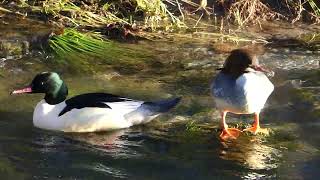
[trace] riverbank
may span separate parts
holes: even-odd
[[[227,53],[235,48],[246,46],[254,46],[262,55],[265,48],[285,48],[302,50],[316,53],[320,51],[320,28],[318,24],[318,5],[312,1],[307,1],[303,3],[275,4],[266,2],[262,4],[261,0],[249,1],[243,0],[236,3],[222,3],[218,1],[201,1],[200,5],[186,1],[156,1],[152,4],[147,0],[133,1],[89,1],[63,0],[57,1],[48,0],[44,1],[3,1],[0,10],[0,26],[3,30],[0,43],[0,57],[4,61],[21,57],[31,53],[40,53],[59,64],[80,64],[75,61],[78,55],[91,56],[95,59],[108,59],[110,63],[116,62],[128,64],[127,57],[137,56],[137,64],[147,58],[152,58],[151,54],[145,56],[143,50],[138,50],[133,46],[122,50],[116,43],[136,44],[140,41],[165,42],[171,42],[179,44],[192,43],[206,45],[216,52],[221,53]],[[287,5],[287,11],[279,11],[283,5]],[[301,10],[294,12],[295,7]],[[239,17],[236,17],[236,8],[238,12]],[[60,58],[49,58],[53,55]]]

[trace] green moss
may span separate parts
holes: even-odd
[[[189,121],[186,125],[186,131],[193,132],[200,132],[201,130],[201,128],[196,125],[195,121]]]
[[[189,121],[185,126],[185,131],[180,133],[179,137],[180,141],[184,142],[193,143],[198,143],[202,142],[203,143],[208,141],[210,137],[210,136],[207,135],[211,132],[206,129],[202,127],[194,121]]]
[[[312,103],[316,100],[314,95],[310,90],[306,89],[296,89],[292,90],[292,91],[294,99],[294,101],[299,101]]]
[[[0,57],[3,57],[15,55],[22,55],[25,49],[24,50],[24,46],[23,43],[22,43],[18,41],[17,42],[15,41],[0,41]]]
[[[14,179],[18,180],[22,179],[26,179],[27,177],[26,175],[16,169],[11,162],[7,159],[1,158],[0,161],[0,173],[1,179]]]

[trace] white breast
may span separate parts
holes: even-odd
[[[65,102],[60,103],[55,105],[51,105],[42,100],[37,105],[34,111],[33,120],[34,126],[44,129],[61,131],[68,132],[92,132],[97,131],[117,129],[129,127],[131,126],[131,123],[124,118],[122,114],[126,111],[121,112],[117,110],[112,110],[108,108],[93,108],[91,107],[79,109],[73,109],[69,111],[61,116],[58,115],[64,108],[66,106]]]
[[[267,99],[270,95],[274,89],[274,86],[266,76],[261,72],[248,72],[250,73],[246,73],[239,77],[236,81],[237,86],[243,88],[246,100],[248,113],[259,112],[260,112],[264,105]]]
[[[33,122],[34,126],[44,129],[55,130],[59,130],[64,128],[64,122],[58,120],[58,115],[66,105],[65,102],[62,102],[56,105],[51,105],[45,102],[45,100],[41,100],[37,105],[35,108],[33,115]]]

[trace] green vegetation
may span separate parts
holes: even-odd
[[[196,133],[201,131],[201,128],[200,127],[196,125],[195,121],[189,121],[186,125],[186,130],[190,132],[191,133]]]
[[[261,21],[263,21],[274,18],[281,17],[282,15],[273,11],[270,7],[259,0],[241,0],[239,1],[231,4],[228,10],[228,14],[227,18],[232,20],[238,25],[241,27],[250,23],[261,23]]]
[[[34,1],[27,1],[21,0],[17,7],[23,8],[26,11],[32,13],[39,13],[52,18],[59,21],[64,25],[74,27],[82,26],[95,27],[99,27],[111,23],[117,22],[121,22],[126,23],[126,22],[109,11],[105,11],[106,5],[98,8],[94,6],[90,7],[85,5],[81,6],[74,4],[78,1],[66,0],[56,0]],[[78,4],[82,4],[79,1]]]
[[[79,53],[83,53],[92,56],[104,57],[104,55],[109,52],[105,52],[112,49],[114,45],[111,41],[105,40],[104,41],[102,36],[96,33],[81,33],[73,29],[65,29],[62,35],[53,35],[49,40],[49,46],[52,51],[58,55],[58,56],[63,57],[67,56],[67,54],[76,52]]]
[[[314,12],[314,15],[317,15],[315,16],[320,17],[320,9],[317,5],[315,0],[307,0],[307,1],[310,5]]]
[[[114,64],[129,67],[134,63],[135,66],[144,64],[148,59],[152,59],[152,55],[148,52],[143,52],[143,50],[138,50],[138,47],[135,48],[131,47],[127,47],[123,45],[120,46],[119,43],[108,40],[98,33],[90,32],[80,32],[74,29],[67,28],[59,35],[52,35],[48,41],[48,50],[56,55],[57,58],[54,58],[60,62],[56,65],[63,65],[67,63],[73,68],[72,71],[82,72],[83,71],[90,72],[94,72],[99,70],[99,64]],[[93,60],[96,63],[88,63]],[[133,57],[136,59],[132,62]]]
[[[199,21],[190,24],[189,19],[196,16],[197,12],[201,12],[201,10],[205,11],[208,16],[214,15],[214,18],[221,22],[226,20],[237,25],[242,26],[248,25],[254,23],[260,24],[262,21],[280,19],[294,22],[307,18],[303,17],[308,15],[311,22],[319,22],[320,14],[319,3],[314,0],[309,0],[293,1],[281,0],[277,2],[257,0],[243,0],[235,1],[231,0],[219,1],[213,1],[202,0],[199,5],[187,0],[136,0],[118,1],[112,0],[108,1],[100,0],[87,1],[71,0],[20,0],[13,4],[8,0],[4,0],[1,4],[10,4],[10,10],[13,7],[23,14],[24,12],[41,16],[46,16],[50,19],[57,21],[61,24],[67,26],[99,27],[113,23],[118,22],[132,25],[137,22],[139,26],[139,21],[143,20],[143,28],[155,30],[159,28],[167,30],[184,27],[189,28],[197,27]],[[213,25],[224,26],[220,22]],[[0,7],[2,11],[7,9]],[[209,7],[217,7],[214,9]],[[205,14],[202,13],[201,18]],[[222,9],[218,11],[216,9]]]
[[[165,29],[169,29],[169,28],[174,26],[177,27],[185,27],[184,23],[180,21],[178,17],[174,16],[167,8],[166,4],[161,0],[152,0],[154,1],[146,0],[136,0],[137,6],[137,7],[145,12],[145,19],[144,21],[146,26],[149,27],[154,30],[158,28],[159,27],[165,27]],[[171,22],[166,22],[168,21],[167,16],[169,16],[171,20]]]

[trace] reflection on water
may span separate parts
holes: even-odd
[[[237,141],[228,142],[224,144],[224,148],[221,151],[221,158],[228,160],[232,160],[244,165],[248,167],[247,168],[255,170],[268,170],[277,168],[278,164],[278,160],[281,155],[280,151],[265,144],[258,138],[254,137],[252,138],[241,138]]]
[[[129,129],[126,129],[122,130],[118,130],[110,132],[99,133],[79,134],[73,134],[67,137],[80,142],[81,142],[82,145],[88,146],[88,148],[90,148],[106,153],[106,154],[116,158],[137,158],[142,155],[135,151],[133,147],[137,148],[137,147],[141,146],[139,141],[129,141],[127,140],[128,136],[134,136],[132,131],[131,133]]]
[[[123,179],[128,178],[127,174],[123,171],[115,169],[111,167],[106,166],[102,164],[99,163],[97,164],[93,167],[93,171],[94,170],[98,172],[103,172],[103,173],[111,175],[116,178],[120,178]]]

